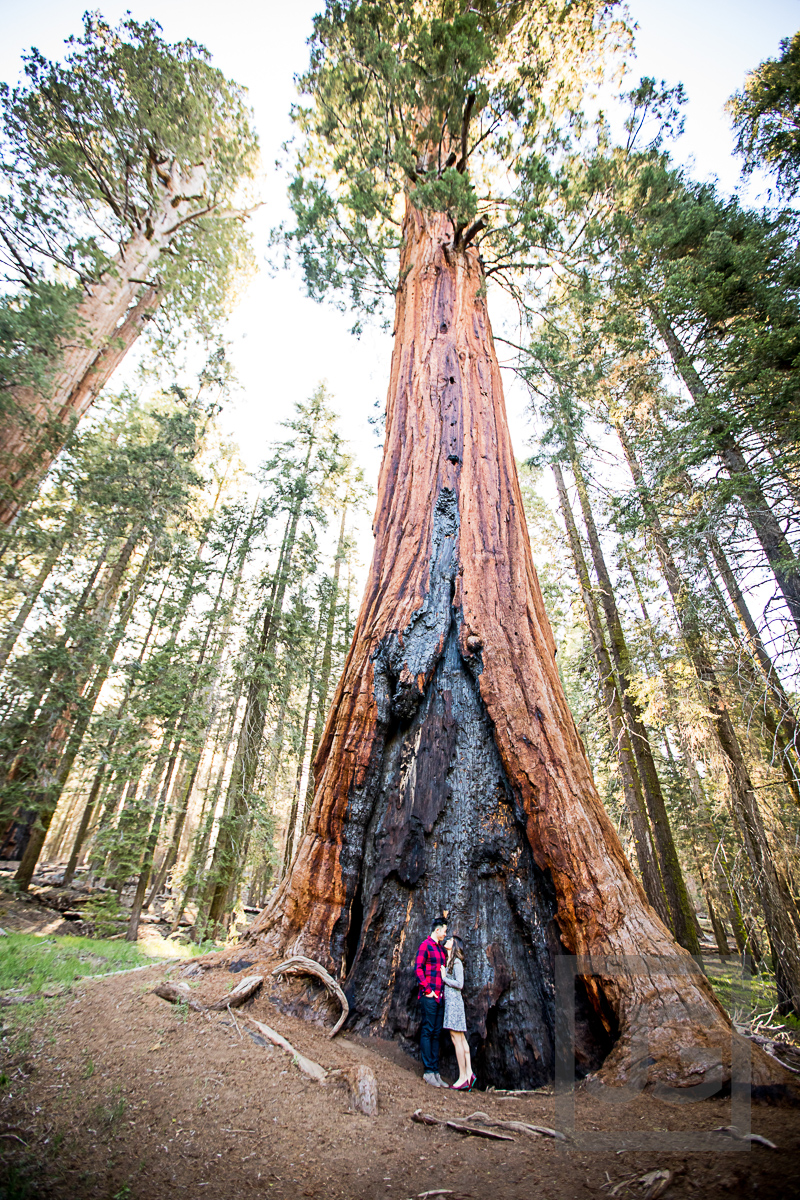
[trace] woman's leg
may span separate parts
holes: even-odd
[[[469,1074],[465,1057],[465,1039],[463,1033],[459,1031],[450,1030],[450,1034],[455,1050],[459,1071],[458,1077],[453,1086],[457,1086],[469,1078]]]
[[[462,1033],[464,1058],[465,1058],[465,1074],[467,1078],[471,1078],[473,1073],[472,1070],[470,1049],[466,1034]]]

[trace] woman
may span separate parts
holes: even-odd
[[[448,955],[446,965],[441,968],[444,991],[444,1007],[443,1028],[449,1030],[454,1047],[459,1069],[459,1077],[452,1086],[454,1090],[470,1090],[476,1081],[476,1076],[472,1073],[470,1051],[466,1036],[466,1027],[465,1014],[462,992],[464,980],[463,959],[463,943],[459,937],[452,936],[445,941],[444,947]]]

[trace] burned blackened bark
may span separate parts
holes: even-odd
[[[467,1003],[473,1030],[494,1083],[536,1083],[553,1073],[554,956],[563,951],[592,957],[580,965],[591,1007],[583,1027],[598,1057],[616,1036],[603,1078],[619,1083],[631,1077],[689,1087],[708,1073],[722,1082],[730,1078],[732,1030],[705,977],[648,905],[596,790],[555,666],[555,648],[533,565],[484,295],[485,281],[477,250],[457,246],[447,217],[407,208],[384,455],[379,484],[373,562],[354,637],[315,764],[317,784],[312,811],[291,872],[246,936],[253,951],[281,955],[290,946],[323,962],[346,982],[354,1003],[353,1024],[385,1037],[413,1034],[414,956],[440,906],[467,944]],[[761,1082],[783,1076],[774,1062],[755,1056],[753,1075]]]

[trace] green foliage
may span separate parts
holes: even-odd
[[[193,464],[208,414],[201,405],[172,393],[142,405],[129,395],[122,398],[113,417],[76,440],[59,469],[68,479],[73,502],[82,509],[82,524],[70,549],[78,561],[66,559],[66,572],[55,573],[42,600],[49,618],[33,631],[24,652],[17,655],[6,683],[6,709],[0,722],[0,748],[5,766],[0,782],[0,806],[10,816],[22,804],[31,819],[39,812],[51,814],[75,756],[69,737],[81,739],[131,613],[131,588],[140,588],[143,574],[153,562],[154,551],[202,481]]]
[[[731,98],[729,107],[738,136],[737,149],[744,159],[744,171],[748,174],[759,168],[775,175],[780,189],[788,198],[794,196],[800,188],[800,32],[791,37],[781,40],[781,57],[764,61],[747,77],[744,87]]]
[[[79,288],[37,278],[23,292],[0,296],[0,418],[12,407],[7,394],[13,386],[31,387],[45,394],[60,360],[58,339],[75,336],[77,319],[76,309],[81,297]],[[18,414],[18,406],[13,406],[14,415]]]
[[[163,333],[188,321],[207,337],[226,312],[234,278],[252,266],[245,226],[229,211],[245,181],[254,174],[258,149],[243,91],[212,66],[207,50],[191,41],[171,45],[162,39],[157,21],[138,22],[130,16],[114,29],[97,14],[85,14],[83,35],[70,38],[64,62],[50,62],[34,48],[25,58],[26,81],[13,88],[1,85],[0,195],[0,269],[6,285],[0,315],[0,387],[25,382],[42,388],[58,363],[53,346],[73,334],[77,302],[104,273],[119,270],[118,250],[136,236],[150,237],[170,172],[182,172],[192,192],[189,212],[173,223],[168,246],[148,281],[156,283],[162,296],[160,322]]]
[[[82,908],[82,913],[93,922],[96,933],[100,938],[112,936],[120,932],[127,920],[128,912],[120,905],[118,897],[113,893],[105,893],[97,897],[92,897]]]
[[[292,112],[300,135],[289,192],[295,225],[280,232],[283,244],[297,254],[311,296],[331,295],[361,313],[374,313],[395,288],[405,200],[420,208],[449,214],[456,246],[464,235],[475,236],[474,219],[481,218],[481,250],[489,265],[512,267],[555,232],[547,207],[554,185],[549,159],[580,125],[579,106],[586,85],[601,72],[603,55],[619,48],[626,31],[613,18],[614,5],[587,0],[574,5],[552,0],[534,5],[482,2],[463,12],[456,5],[406,0],[389,5],[372,0],[329,0],[324,13],[315,18],[309,69],[298,83],[306,102]]]
[[[685,340],[703,366],[705,379],[715,398],[712,410],[695,414],[713,453],[716,425],[734,432],[755,428],[776,446],[799,441],[800,419],[797,392],[800,369],[800,258],[797,214],[786,211],[774,215],[747,210],[735,199],[722,199],[712,185],[695,185],[663,160],[631,163],[619,190],[619,214],[615,244],[619,273],[610,278],[617,298],[629,297],[640,311],[656,304]]]

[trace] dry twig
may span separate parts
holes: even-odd
[[[755,1144],[761,1145],[766,1148],[775,1150],[779,1148],[772,1142],[760,1135],[752,1133],[743,1134],[734,1126],[715,1127],[714,1132],[719,1132],[738,1140],[745,1140]]]
[[[463,1120],[443,1119],[438,1118],[430,1114],[425,1114],[419,1109],[412,1114],[412,1121],[426,1125],[443,1125],[465,1134],[483,1137],[491,1140],[514,1141],[513,1137],[504,1133],[498,1133],[479,1125],[472,1125]]]

